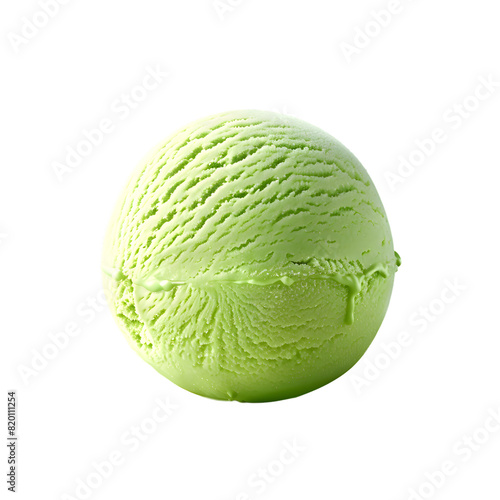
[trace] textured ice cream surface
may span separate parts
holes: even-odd
[[[207,397],[244,401],[268,401],[297,396],[334,380],[355,364],[371,343],[385,315],[398,263],[387,218],[374,184],[358,160],[329,134],[298,119],[275,113],[249,110],[224,113],[194,122],[167,139],[135,170],[118,203],[107,234],[103,260],[104,280],[112,312],[130,344],[146,361],[179,386]]]

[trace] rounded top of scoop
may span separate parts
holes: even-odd
[[[194,122],[175,133],[154,150],[132,175],[113,216],[106,240],[103,265],[110,272],[148,286],[213,280],[254,281],[293,279],[310,275],[354,275],[368,272],[374,266],[384,265],[391,274],[397,266],[389,224],[377,191],[366,171],[353,154],[329,134],[297,118],[266,111],[242,110],[223,113]]]

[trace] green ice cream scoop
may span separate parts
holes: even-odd
[[[103,261],[104,280],[110,307],[127,340],[140,356],[171,381],[192,392],[215,399],[257,402],[278,400],[298,396],[334,380],[353,366],[368,348],[382,322],[387,308],[399,259],[395,253],[388,220],[373,182],[354,155],[326,132],[295,118],[271,112],[249,110],[223,113],[190,124],[163,142],[136,170],[119,200],[106,237]]]

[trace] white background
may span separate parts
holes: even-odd
[[[2,39],[0,228],[2,408],[6,407],[6,389],[18,390],[18,499],[83,499],[78,481],[100,482],[92,465],[120,452],[123,460],[87,498],[206,500],[391,499],[426,498],[455,499],[499,499],[500,432],[488,415],[499,412],[499,247],[500,87],[480,88],[481,102],[473,97],[482,78],[500,83],[498,5],[492,0],[403,0],[384,27],[373,23],[373,13],[395,6],[389,1],[222,0],[217,8],[211,0],[181,1],[68,0],[43,27],[27,28],[29,20],[45,23],[35,0],[3,1],[0,14]],[[344,377],[317,391],[292,400],[268,404],[243,404],[212,401],[183,391],[155,372],[129,348],[106,308],[100,305],[100,258],[103,236],[113,206],[132,169],[154,145],[184,124],[208,114],[240,108],[272,109],[295,115],[330,132],[356,154],[375,181],[391,221],[395,245],[403,260],[385,322],[364,358]],[[53,164],[64,163],[68,147],[76,147],[106,117],[114,128],[73,170],[57,176]],[[145,78],[148,66],[170,74],[145,95],[135,88]],[[75,323],[79,333],[54,355],[51,337],[65,329],[68,323]],[[414,141],[427,141],[438,127],[446,137],[422,161]],[[155,398],[169,398],[177,407],[165,422],[155,424]],[[150,433],[135,451],[127,442],[127,434],[142,424]],[[129,113],[116,102],[132,92],[144,99]],[[397,179],[399,164],[411,155],[420,164]],[[300,448],[280,466],[284,443]],[[447,461],[453,475],[434,474]],[[468,117],[456,118],[465,100]],[[34,374],[21,375],[38,358]],[[6,435],[6,410],[2,410],[2,436]],[[4,479],[7,447],[0,455]],[[402,348],[393,344],[402,336],[408,340]],[[426,483],[430,474],[441,487]],[[40,362],[43,351],[53,358]],[[256,482],[256,474],[270,479]]]

